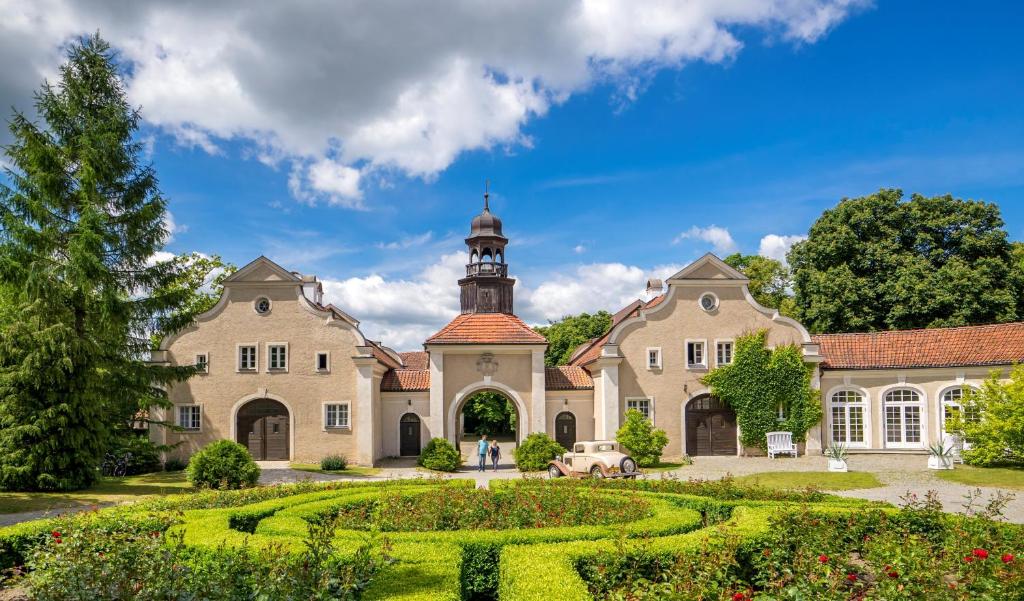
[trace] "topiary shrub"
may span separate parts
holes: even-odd
[[[320,468],[325,471],[342,471],[346,469],[349,461],[345,455],[335,454],[333,455],[328,455],[321,459],[320,464]]]
[[[420,455],[417,464],[428,469],[447,472],[456,472],[461,465],[462,461],[460,453],[447,439],[441,438],[432,438],[424,448]]]
[[[652,423],[640,412],[634,409],[626,411],[626,418],[624,423],[617,432],[616,439],[620,444],[625,447],[640,467],[651,467],[658,464],[663,453],[664,448],[668,443],[668,439],[664,430],[654,428]]]
[[[248,450],[241,444],[228,440],[220,440],[208,445],[192,456],[186,469],[186,474],[189,481],[195,488],[234,489],[256,486],[260,473],[260,469],[253,460]]]
[[[546,469],[550,461],[566,451],[563,447],[544,433],[536,433],[528,435],[519,446],[515,449],[514,454],[517,469],[524,472],[539,471]]]

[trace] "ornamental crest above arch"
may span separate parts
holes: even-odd
[[[491,377],[498,371],[499,363],[494,358],[493,353],[483,353],[476,362],[477,370],[479,372],[486,377]]]

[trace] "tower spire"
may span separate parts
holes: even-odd
[[[489,179],[485,179],[484,207],[484,211],[489,211]]]

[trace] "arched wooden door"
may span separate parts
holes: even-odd
[[[556,416],[555,425],[556,430],[555,439],[564,449],[572,449],[573,445],[576,441],[576,418],[571,412],[561,412]]]
[[[400,420],[400,456],[418,456],[421,451],[421,420],[415,413],[405,413]]]
[[[248,448],[250,453],[255,460],[289,460],[290,420],[288,410],[282,403],[269,399],[258,399],[248,403],[238,410],[236,429],[238,442]]]
[[[691,456],[712,455],[737,455],[737,428],[735,411],[719,399],[710,395],[702,395],[690,401],[686,406],[685,414],[686,426],[686,453]]]

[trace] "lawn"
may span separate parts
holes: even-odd
[[[941,479],[966,485],[1017,489],[1024,490],[1024,469],[1018,468],[981,468],[969,466],[958,466],[953,470],[937,471],[936,475]]]
[[[813,488],[821,490],[848,490],[881,487],[882,483],[871,473],[863,472],[766,472],[748,475],[734,478],[738,485],[759,486],[777,489],[800,489]]]
[[[138,500],[151,497],[186,492],[192,490],[182,470],[174,472],[160,472],[120,478],[104,478],[92,487],[86,490],[71,492],[8,492],[0,493],[0,513],[4,514],[74,508],[84,508],[96,505]]]
[[[319,464],[305,463],[292,463],[290,468],[300,471],[314,473],[347,476],[356,478],[374,476],[380,473],[380,468],[357,466],[349,466],[344,470],[325,470],[321,469]]]
[[[652,467],[641,467],[640,470],[646,473],[659,473],[676,470],[693,464],[692,462],[688,463],[678,462],[660,462]]]

